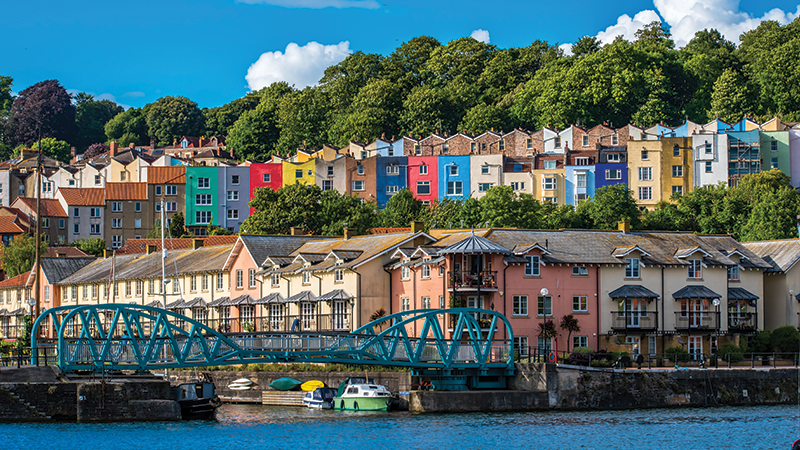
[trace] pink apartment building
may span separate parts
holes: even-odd
[[[408,159],[408,186],[415,198],[429,204],[438,199],[438,186],[439,182],[438,167],[438,157],[434,156],[410,156]]]

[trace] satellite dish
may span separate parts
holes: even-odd
[[[720,299],[718,298],[714,298],[712,301],[713,306],[715,306],[715,307],[720,305]]]

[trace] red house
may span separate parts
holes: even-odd
[[[250,198],[255,198],[255,189],[267,187],[277,191],[283,186],[282,173],[282,164],[279,162],[272,162],[268,163],[252,163],[250,166]],[[251,208],[250,214],[254,214],[254,208]]]

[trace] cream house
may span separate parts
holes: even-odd
[[[773,330],[782,326],[800,326],[800,263],[800,239],[786,239],[782,240],[752,242],[742,243],[745,247],[769,263],[771,267],[767,269],[764,278],[764,293],[766,313],[764,322],[765,328]]]

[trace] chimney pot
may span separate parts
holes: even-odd
[[[411,224],[411,231],[412,233],[416,233],[424,231],[424,222],[422,221],[412,221]]]
[[[349,228],[344,228],[343,231],[343,236],[344,240],[348,240],[349,239],[353,236],[353,230],[352,230]]]
[[[293,236],[301,236],[305,235],[305,231],[303,227],[290,227],[290,235]]]

